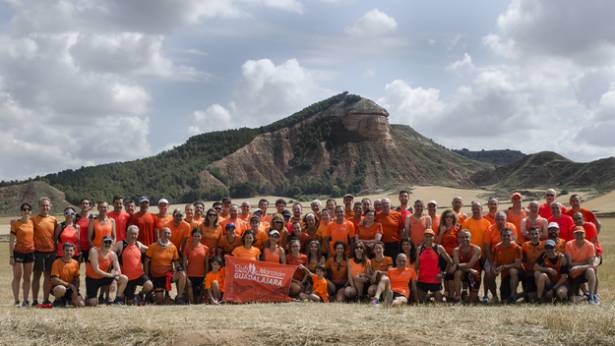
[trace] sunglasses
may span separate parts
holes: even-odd
[[[270,238],[279,238],[280,236],[276,234],[274,235],[270,235]]]
[[[112,241],[110,240],[105,240],[103,243],[106,245],[111,245],[112,243]]]
[[[67,216],[71,216],[71,217],[75,215],[75,213],[70,211],[68,211],[63,213],[65,214],[63,215]]]
[[[21,211],[30,211],[33,209],[29,208],[22,208]]]

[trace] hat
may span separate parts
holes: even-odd
[[[435,232],[431,229],[429,228],[424,231],[424,235],[431,234],[429,235],[435,236]]]
[[[545,241],[544,245],[545,247],[549,247],[554,248],[556,245],[555,241],[551,239],[549,239]]]
[[[158,205],[163,204],[169,204],[169,201],[167,200],[168,199],[162,198],[158,201]]]
[[[428,205],[432,205],[430,204],[437,205],[437,202],[434,200],[430,200],[427,204]]]
[[[345,194],[343,197],[344,199],[348,197],[353,198],[354,198],[352,194]]]
[[[277,230],[273,229],[269,231],[269,235],[273,235],[275,234],[280,235],[280,232]]]
[[[225,229],[227,230],[231,229],[235,229],[236,227],[234,223],[228,223],[227,225],[226,223]]]
[[[585,229],[581,226],[578,226],[574,228],[573,233],[578,233],[580,232],[585,233]]]
[[[110,241],[112,242],[113,241],[113,237],[108,235],[106,236],[104,236],[102,240],[104,241],[102,242]]]
[[[559,229],[560,228],[558,223],[554,222],[551,222],[549,223],[547,228],[555,228]]]
[[[288,217],[289,219],[292,215],[291,212],[288,210],[284,210],[282,214],[284,218]]]
[[[511,195],[511,199],[518,198],[520,199],[522,196],[519,192],[515,192]]]
[[[140,196],[138,200],[139,204],[141,204],[145,202],[149,203],[150,201],[148,197],[146,196]]]

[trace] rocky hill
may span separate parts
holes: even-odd
[[[308,107],[288,117],[269,125],[254,129],[245,128],[201,134],[190,138],[186,143],[152,157],[128,162],[107,164],[50,174],[38,179],[65,193],[67,202],[76,203],[82,198],[109,199],[115,194],[133,197],[143,194],[156,198],[163,196],[177,202],[191,201],[201,198],[217,198],[228,195],[240,197],[263,193],[272,193],[291,196],[306,195],[339,195],[345,192],[370,192],[398,186],[408,186],[416,184],[435,184],[457,186],[469,186],[473,184],[469,177],[481,169],[488,169],[489,165],[465,158],[422,136],[409,127],[389,124],[387,111],[370,100],[352,94],[342,93]]]
[[[471,177],[472,182],[480,186],[496,185],[503,188],[536,187],[580,187],[584,188],[591,187],[601,190],[610,190],[615,188],[615,157],[597,160],[587,163],[580,163],[574,162],[554,152],[541,152],[529,155],[522,159],[511,164],[478,172]]]
[[[452,150],[456,153],[471,159],[487,163],[493,164],[497,166],[501,166],[513,163],[526,157],[527,155],[519,151],[507,149],[501,150],[486,150],[472,151],[465,148],[459,150]]]
[[[65,194],[59,190],[42,181],[29,181],[29,182],[7,186],[0,187],[0,215],[19,215],[19,206],[26,201],[32,204],[35,213],[37,209],[36,204],[39,198],[45,196],[50,198],[55,212],[61,211],[70,204],[66,201]]]

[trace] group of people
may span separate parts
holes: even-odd
[[[352,195],[343,196],[343,206],[330,199],[323,205],[319,200],[312,201],[306,213],[299,202],[288,206],[284,199],[275,200],[275,213],[269,213],[269,201],[261,198],[255,211],[247,201],[237,205],[227,198],[207,209],[202,201],[185,205],[183,209],[169,210],[169,200],[157,200],[158,213],[150,213],[150,200],[144,196],[135,201],[115,196],[111,208],[105,200],[96,203],[96,214],[90,199],[81,200],[79,208],[65,207],[62,222],[52,215],[50,198],[39,199],[37,215],[31,216],[32,206],[26,202],[21,205],[21,217],[11,222],[10,263],[13,268],[12,288],[16,306],[94,306],[98,304],[178,304],[221,303],[224,296],[224,258],[229,255],[251,260],[297,265],[288,293],[297,300],[327,302],[365,301],[374,304],[401,305],[418,302],[497,303],[575,301],[585,300],[591,304],[599,304],[597,270],[602,261],[602,249],[598,240],[601,225],[595,214],[581,206],[581,197],[575,194],[570,196],[568,210],[556,200],[556,191],[548,189],[543,203],[531,200],[523,207],[521,194],[514,192],[511,197],[512,207],[499,211],[498,199],[489,198],[486,212],[478,201],[471,201],[471,214],[465,215],[463,199],[455,196],[450,207],[439,214],[437,202],[417,200],[410,207],[408,190],[399,192],[399,207],[394,209],[389,198],[355,201]],[[80,265],[85,264],[85,298],[80,291]],[[41,304],[39,300],[41,276],[43,280]]]

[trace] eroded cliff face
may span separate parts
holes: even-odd
[[[338,186],[341,182],[347,186],[353,185],[363,191],[374,191],[404,184],[428,183],[442,181],[461,181],[469,170],[455,166],[459,163],[456,155],[421,136],[393,130],[388,121],[389,112],[370,100],[363,98],[349,104],[342,101],[291,126],[256,136],[250,143],[224,158],[209,165],[207,169],[222,180],[227,187],[248,182],[255,184],[261,192],[272,193],[280,190],[281,186],[300,183],[311,180],[327,180]],[[448,170],[428,165],[431,155],[445,161],[450,158],[453,168]]]

